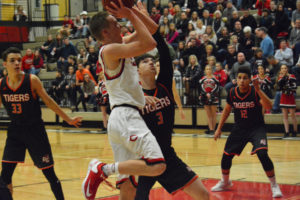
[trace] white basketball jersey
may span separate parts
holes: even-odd
[[[106,81],[106,87],[109,95],[109,99],[111,108],[116,105],[127,104],[135,106],[140,108],[144,107],[145,103],[145,99],[143,91],[141,86],[139,83],[139,77],[136,65],[133,58],[122,59],[118,67],[114,70],[110,70],[106,67],[104,62],[102,53],[105,46],[100,49],[99,56],[99,63],[103,68]]]

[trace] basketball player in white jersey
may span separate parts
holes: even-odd
[[[119,0],[120,8],[111,2],[114,9],[106,8],[118,18],[127,18],[133,25],[135,29],[135,33],[125,38],[121,38],[120,26],[115,17],[105,12],[100,12],[92,17],[90,24],[90,30],[94,37],[103,44],[99,54],[99,62],[104,70],[107,90],[109,94],[112,111],[108,123],[108,136],[113,150],[114,156],[116,162],[112,164],[105,164],[95,159],[90,162],[87,175],[82,185],[83,192],[86,199],[94,199],[99,185],[103,181],[107,183],[106,179],[109,175],[116,174],[120,174],[117,183],[117,187],[120,188],[120,200],[134,199],[135,193],[127,194],[131,192],[132,184],[136,184],[134,176],[157,176],[163,173],[166,168],[164,157],[156,140],[140,115],[139,109],[145,106],[145,97],[139,82],[139,78],[136,65],[132,57],[141,55],[156,47],[156,43],[149,31],[132,9],[124,7],[122,1]]]

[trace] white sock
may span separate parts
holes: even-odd
[[[223,182],[228,183],[229,181],[229,173],[228,175],[222,174],[222,178]]]
[[[119,173],[118,168],[119,163],[117,161],[116,163],[108,164],[104,165],[102,168],[102,169],[105,174],[105,175],[109,176],[113,174],[117,174]]]
[[[272,187],[273,186],[277,184],[276,181],[276,180],[275,176],[271,177],[268,177],[270,181]]]

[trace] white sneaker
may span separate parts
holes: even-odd
[[[271,185],[272,195],[273,193],[272,197],[275,198],[282,197],[283,196],[279,186],[280,185],[276,184],[272,186]]]
[[[220,180],[215,186],[211,188],[212,193],[213,192],[224,191],[229,189],[229,188],[233,186],[232,182],[230,181],[229,180],[226,184],[223,180]]]

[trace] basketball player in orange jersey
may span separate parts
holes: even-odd
[[[151,50],[156,47],[156,43],[151,34],[146,27],[132,9],[124,7],[123,2],[119,0],[120,8],[111,2],[112,8],[107,8],[112,14],[118,18],[127,18],[132,24],[136,32],[125,38],[121,38],[121,25],[117,22],[116,18],[106,12],[100,12],[91,18],[90,25],[90,30],[93,36],[103,44],[99,53],[99,62],[103,69],[106,81],[106,86],[110,99],[110,104],[112,109],[108,123],[108,137],[113,150],[115,163],[109,164],[102,163],[96,159],[90,162],[87,175],[82,185],[83,192],[86,199],[94,199],[99,185],[102,182],[110,175],[115,174],[120,174],[117,183],[117,187],[120,188],[120,199],[125,200],[131,198],[127,198],[130,186],[136,183],[134,176],[157,176],[163,173],[166,167],[163,155],[157,142],[141,116],[139,110],[145,106],[145,97],[139,82],[139,78],[136,65],[134,61],[133,57],[141,55]],[[128,195],[134,197],[135,193]]]
[[[226,142],[221,164],[222,172],[222,178],[215,186],[211,188],[211,191],[215,192],[227,190],[232,186],[232,182],[229,179],[229,175],[233,157],[236,155],[240,155],[247,143],[251,142],[253,146],[251,154],[256,154],[260,161],[266,174],[270,181],[273,197],[277,198],[282,196],[282,194],[279,186],[276,182],[273,163],[270,158],[267,151],[268,149],[267,139],[264,120],[262,110],[262,106],[266,109],[271,109],[272,105],[271,101],[263,91],[260,88],[258,80],[253,80],[253,86],[250,86],[251,78],[251,73],[249,67],[239,67],[237,75],[237,87],[232,88],[229,93],[227,99],[227,103],[224,109],[217,129],[214,136],[216,141],[221,135],[221,130],[230,113],[232,108],[234,108],[234,119],[235,123]]]
[[[0,101],[4,106],[9,116],[11,121],[8,129],[6,143],[3,155],[1,177],[12,193],[12,176],[17,164],[24,162],[26,149],[27,149],[34,163],[43,173],[50,185],[56,199],[63,200],[64,197],[61,184],[54,171],[54,163],[50,145],[41,115],[41,110],[39,102],[39,97],[42,99],[46,106],[52,110],[69,124],[78,127],[82,121],[80,117],[71,118],[66,115],[50,96],[49,97],[42,85],[42,84],[38,77],[34,75],[25,74],[21,70],[21,53],[19,49],[12,47],[3,52],[3,64],[9,74],[1,80],[0,87]]]

